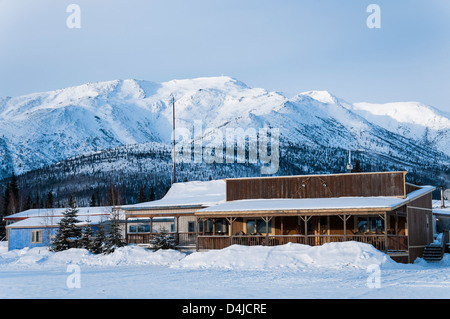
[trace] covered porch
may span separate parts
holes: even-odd
[[[198,232],[196,246],[198,250],[221,249],[234,244],[254,246],[259,245],[272,246],[290,243],[304,244],[314,246],[333,242],[356,241],[373,245],[376,249],[390,253],[400,254],[408,252],[408,242],[407,217],[406,213],[397,211],[391,212],[356,211],[340,212],[277,212],[262,212],[223,214],[210,214],[196,213],[197,218]]]
[[[196,220],[194,213],[199,207],[188,208],[181,209],[165,210],[129,211],[126,212],[125,235],[126,242],[129,244],[136,244],[144,246],[151,246],[151,240],[163,232],[174,237],[177,248],[188,248],[195,249],[197,240],[197,234],[195,226]]]

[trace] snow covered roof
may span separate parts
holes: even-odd
[[[406,198],[392,197],[348,197],[326,198],[311,198],[289,199],[249,199],[232,201],[199,210],[196,214],[200,215],[204,214],[226,212],[278,211],[297,211],[301,210],[308,211],[313,210],[317,211],[322,210],[342,210],[340,209],[351,210],[363,209],[372,210],[392,210],[407,203],[412,200],[427,193],[432,192],[435,188],[432,186],[424,186],[419,189],[408,194]]]
[[[44,208],[42,209],[31,209],[11,215],[5,216],[4,220],[18,219],[22,219],[31,217],[56,216],[63,216],[64,212],[65,212],[66,208]],[[101,214],[110,214],[112,210],[111,206],[107,207],[77,207],[78,215],[89,215],[91,216]]]
[[[442,202],[441,204],[441,200],[433,200],[433,214],[438,215],[448,215],[450,218],[450,201],[448,200],[444,200],[444,204],[445,208],[441,208]]]
[[[23,228],[46,227],[56,227],[59,223],[63,216],[33,216],[9,225],[5,228]],[[77,218],[80,222],[75,225],[80,226],[89,224],[94,225],[106,220],[110,218],[108,214],[103,214],[101,215],[78,215]]]
[[[200,206],[207,207],[219,204],[225,202],[226,196],[226,185],[225,180],[214,180],[210,181],[195,181],[173,184],[167,193],[162,199],[158,200],[131,205],[121,206],[125,210],[146,210],[170,208],[181,208],[196,207]]]

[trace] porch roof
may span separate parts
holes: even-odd
[[[379,212],[390,211],[407,203],[436,189],[431,186],[424,186],[419,189],[408,194],[406,198],[392,197],[347,197],[325,198],[278,199],[249,199],[232,201],[202,209],[197,211],[195,215],[202,216],[221,215],[230,214],[228,215],[247,214],[264,214],[311,213],[326,213],[349,212]]]

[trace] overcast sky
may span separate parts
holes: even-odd
[[[158,82],[193,77],[227,75],[238,79],[250,86],[281,92],[289,97],[308,90],[326,90],[350,102],[420,101],[450,113],[450,0],[375,0],[371,1],[357,0],[129,0],[0,0],[0,97],[12,96],[57,89],[89,82],[133,78]],[[368,28],[366,21],[370,14],[366,11],[368,4],[378,4],[381,10],[381,28]],[[66,22],[71,13],[65,12],[69,4],[78,4],[80,9],[80,28],[69,29]]]

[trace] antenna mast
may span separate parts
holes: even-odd
[[[349,156],[348,161],[347,168],[349,172],[350,174],[352,170],[353,168],[353,167],[351,163],[351,151],[349,148]]]
[[[173,118],[172,121],[173,119],[173,179],[172,183],[176,183],[176,173],[175,156],[176,156],[175,151],[175,100],[173,95],[171,95],[172,99]]]

